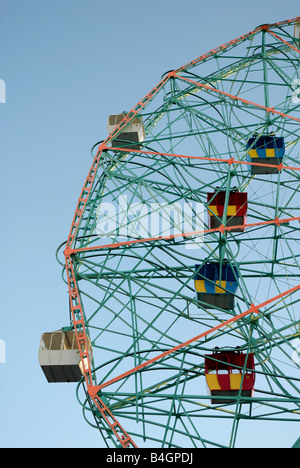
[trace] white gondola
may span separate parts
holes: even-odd
[[[83,371],[82,364],[75,333],[73,329],[62,330],[64,329],[51,332],[46,332],[42,335],[39,350],[39,362],[48,382],[77,382],[83,377]],[[91,350],[89,346],[89,352],[91,355]]]
[[[144,125],[141,117],[135,117],[132,121],[122,128],[121,132],[113,139],[111,143],[113,147],[123,147],[127,149],[134,149],[138,150],[141,148],[141,144],[145,139],[145,134]],[[120,124],[126,115],[126,112],[121,114],[111,115],[108,118],[107,129],[110,135]]]

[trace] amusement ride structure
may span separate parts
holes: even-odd
[[[63,276],[69,290],[70,322],[65,328],[43,334],[39,354],[40,364],[49,382],[77,382],[77,395],[86,421],[101,433],[106,447],[236,447],[242,445],[246,434],[249,445],[254,444],[256,431],[260,436],[271,428],[290,428],[291,446],[299,446],[300,398],[300,244],[300,131],[300,17],[261,26],[163,75],[161,80],[130,112],[118,110],[108,118],[108,136],[92,148],[93,161],[81,191],[68,238],[57,250],[64,253]]]

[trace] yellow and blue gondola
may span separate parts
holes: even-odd
[[[261,166],[252,164],[250,167],[251,174],[274,174],[278,172],[278,168],[271,166],[282,164],[285,151],[284,137],[278,137],[274,134],[262,135],[255,134],[247,141],[247,160],[253,163],[264,164]]]
[[[227,262],[223,262],[222,264],[215,262],[210,263],[206,263],[203,265],[195,265],[195,272],[194,279],[196,292],[199,303],[199,307],[203,307],[211,309],[214,308],[218,308],[228,310],[232,310],[234,307],[234,295],[238,287],[239,272],[236,266],[232,266]]]

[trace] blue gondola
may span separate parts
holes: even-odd
[[[226,261],[221,264],[219,263],[207,263],[203,265],[195,265],[195,274],[194,278],[197,297],[198,301],[202,303],[202,306],[209,308],[219,308],[227,310],[232,310],[234,307],[234,295],[238,287],[238,282],[239,274],[237,268],[228,264]]]
[[[272,134],[258,136],[258,134],[254,134],[248,141],[246,146],[248,151],[247,158],[248,161],[266,165],[267,166],[261,166],[251,165],[251,174],[273,174],[278,172],[278,169],[273,167],[268,167],[268,165],[278,165],[282,163],[285,152],[285,145],[283,137],[276,137],[276,135],[272,133]]]

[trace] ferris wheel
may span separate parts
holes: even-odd
[[[285,21],[261,26],[163,75],[161,80],[130,112],[118,110],[108,118],[108,137],[93,147],[93,162],[81,191],[67,242],[59,248],[65,255],[64,274],[70,296],[70,323],[67,328],[43,334],[40,350],[40,363],[49,382],[78,381],[77,393],[86,421],[100,431],[107,447],[236,447],[243,444],[242,436],[247,432],[255,445],[256,428],[291,427],[291,446],[299,446],[300,396],[300,320],[299,316],[300,294],[300,202],[300,131],[300,17]]]

